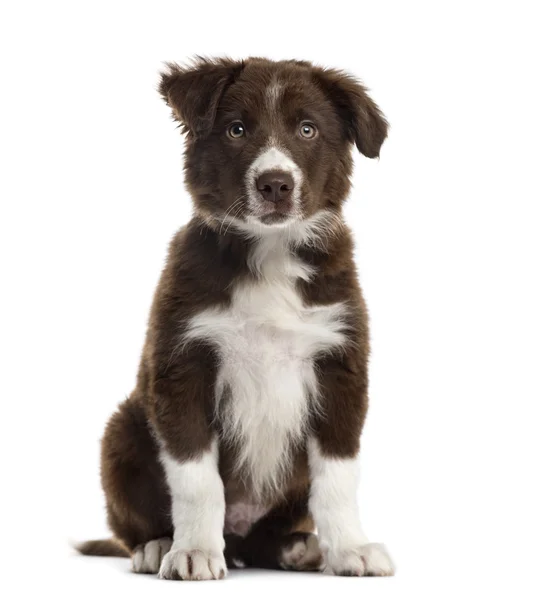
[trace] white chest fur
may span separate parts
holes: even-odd
[[[261,275],[258,280],[239,283],[234,287],[230,307],[207,309],[191,319],[185,340],[203,339],[212,342],[218,350],[220,360],[216,384],[216,404],[219,408],[224,435],[228,440],[236,443],[239,449],[237,469],[247,469],[253,488],[251,492],[259,498],[267,488],[277,488],[286,471],[292,446],[303,439],[309,415],[317,395],[317,382],[313,362],[318,353],[340,347],[344,342],[344,305],[340,303],[306,308],[296,288],[297,278],[308,279],[312,274],[310,269],[290,254],[285,247],[272,247],[268,249],[259,247],[253,257],[255,270]],[[229,401],[220,407],[219,402],[224,390],[229,390]]]

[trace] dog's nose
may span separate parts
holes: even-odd
[[[281,171],[268,171],[261,174],[257,179],[256,184],[258,190],[266,201],[275,203],[288,198],[294,186],[294,182],[292,176],[288,173]]]

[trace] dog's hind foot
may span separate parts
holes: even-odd
[[[286,570],[311,571],[317,571],[323,569],[322,556],[319,546],[317,536],[312,533],[299,533],[297,532],[289,535],[281,549],[280,560],[279,565]]]
[[[138,545],[134,550],[132,556],[132,570],[136,573],[155,574],[159,572],[163,558],[170,550],[173,541],[169,538],[160,538]]]

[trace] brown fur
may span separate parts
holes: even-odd
[[[119,540],[111,538],[106,540],[92,540],[84,542],[76,546],[77,551],[85,555],[98,556],[130,557],[130,553]]]
[[[216,351],[208,344],[177,345],[190,317],[208,307],[229,305],[231,286],[240,280],[256,278],[246,265],[252,243],[231,229],[222,227],[220,219],[244,193],[243,174],[275,128],[304,174],[302,203],[305,218],[324,208],[338,216],[350,185],[352,143],[366,156],[377,157],[387,133],[386,120],[358,81],[336,70],[323,69],[301,61],[274,62],[257,58],[244,61],[200,60],[190,69],[171,64],[161,80],[160,91],[186,133],[185,178],[196,209],[194,219],[175,236],[155,296],[135,390],[109,421],[102,444],[102,482],[107,501],[108,522],[115,536],[129,550],[153,539],[173,536],[169,493],[158,457],[158,442],[180,462],[200,456],[208,448],[220,425],[214,411],[213,387],[218,367]],[[350,342],[342,354],[317,356],[316,368],[322,393],[321,408],[310,424],[324,454],[341,458],[356,454],[367,409],[368,320],[352,257],[352,242],[349,230],[343,224],[336,233],[326,234],[320,245],[296,249],[303,262],[317,268],[312,281],[298,285],[305,304],[327,304],[344,301],[352,308],[347,325]],[[296,449],[293,471],[276,495],[263,499],[272,504],[272,510],[253,526],[246,537],[228,536],[226,558],[231,564],[233,555],[248,565],[278,568],[280,552],[300,530],[304,536],[314,528],[307,510],[309,479],[305,447]],[[233,468],[236,447],[221,447],[220,468],[228,500],[248,496],[247,479],[241,479]],[[263,112],[265,88],[274,80],[284,83],[284,113],[280,122],[271,122]],[[323,135],[306,143],[295,138],[294,129],[305,117],[317,123]],[[253,134],[248,140],[230,140],[225,134],[229,123],[239,118]],[[91,542],[79,548],[86,554],[118,553],[120,547],[114,542]],[[247,208],[244,201],[231,210],[233,215],[241,215]]]

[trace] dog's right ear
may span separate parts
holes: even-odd
[[[210,60],[202,58],[198,58],[192,67],[182,67],[174,63],[168,63],[166,71],[162,73],[159,87],[159,91],[166,103],[171,107],[175,118],[183,127],[186,132],[194,137],[201,138],[208,136],[213,126],[217,108],[223,92],[236,78],[244,67],[244,61],[235,61],[225,58]]]

